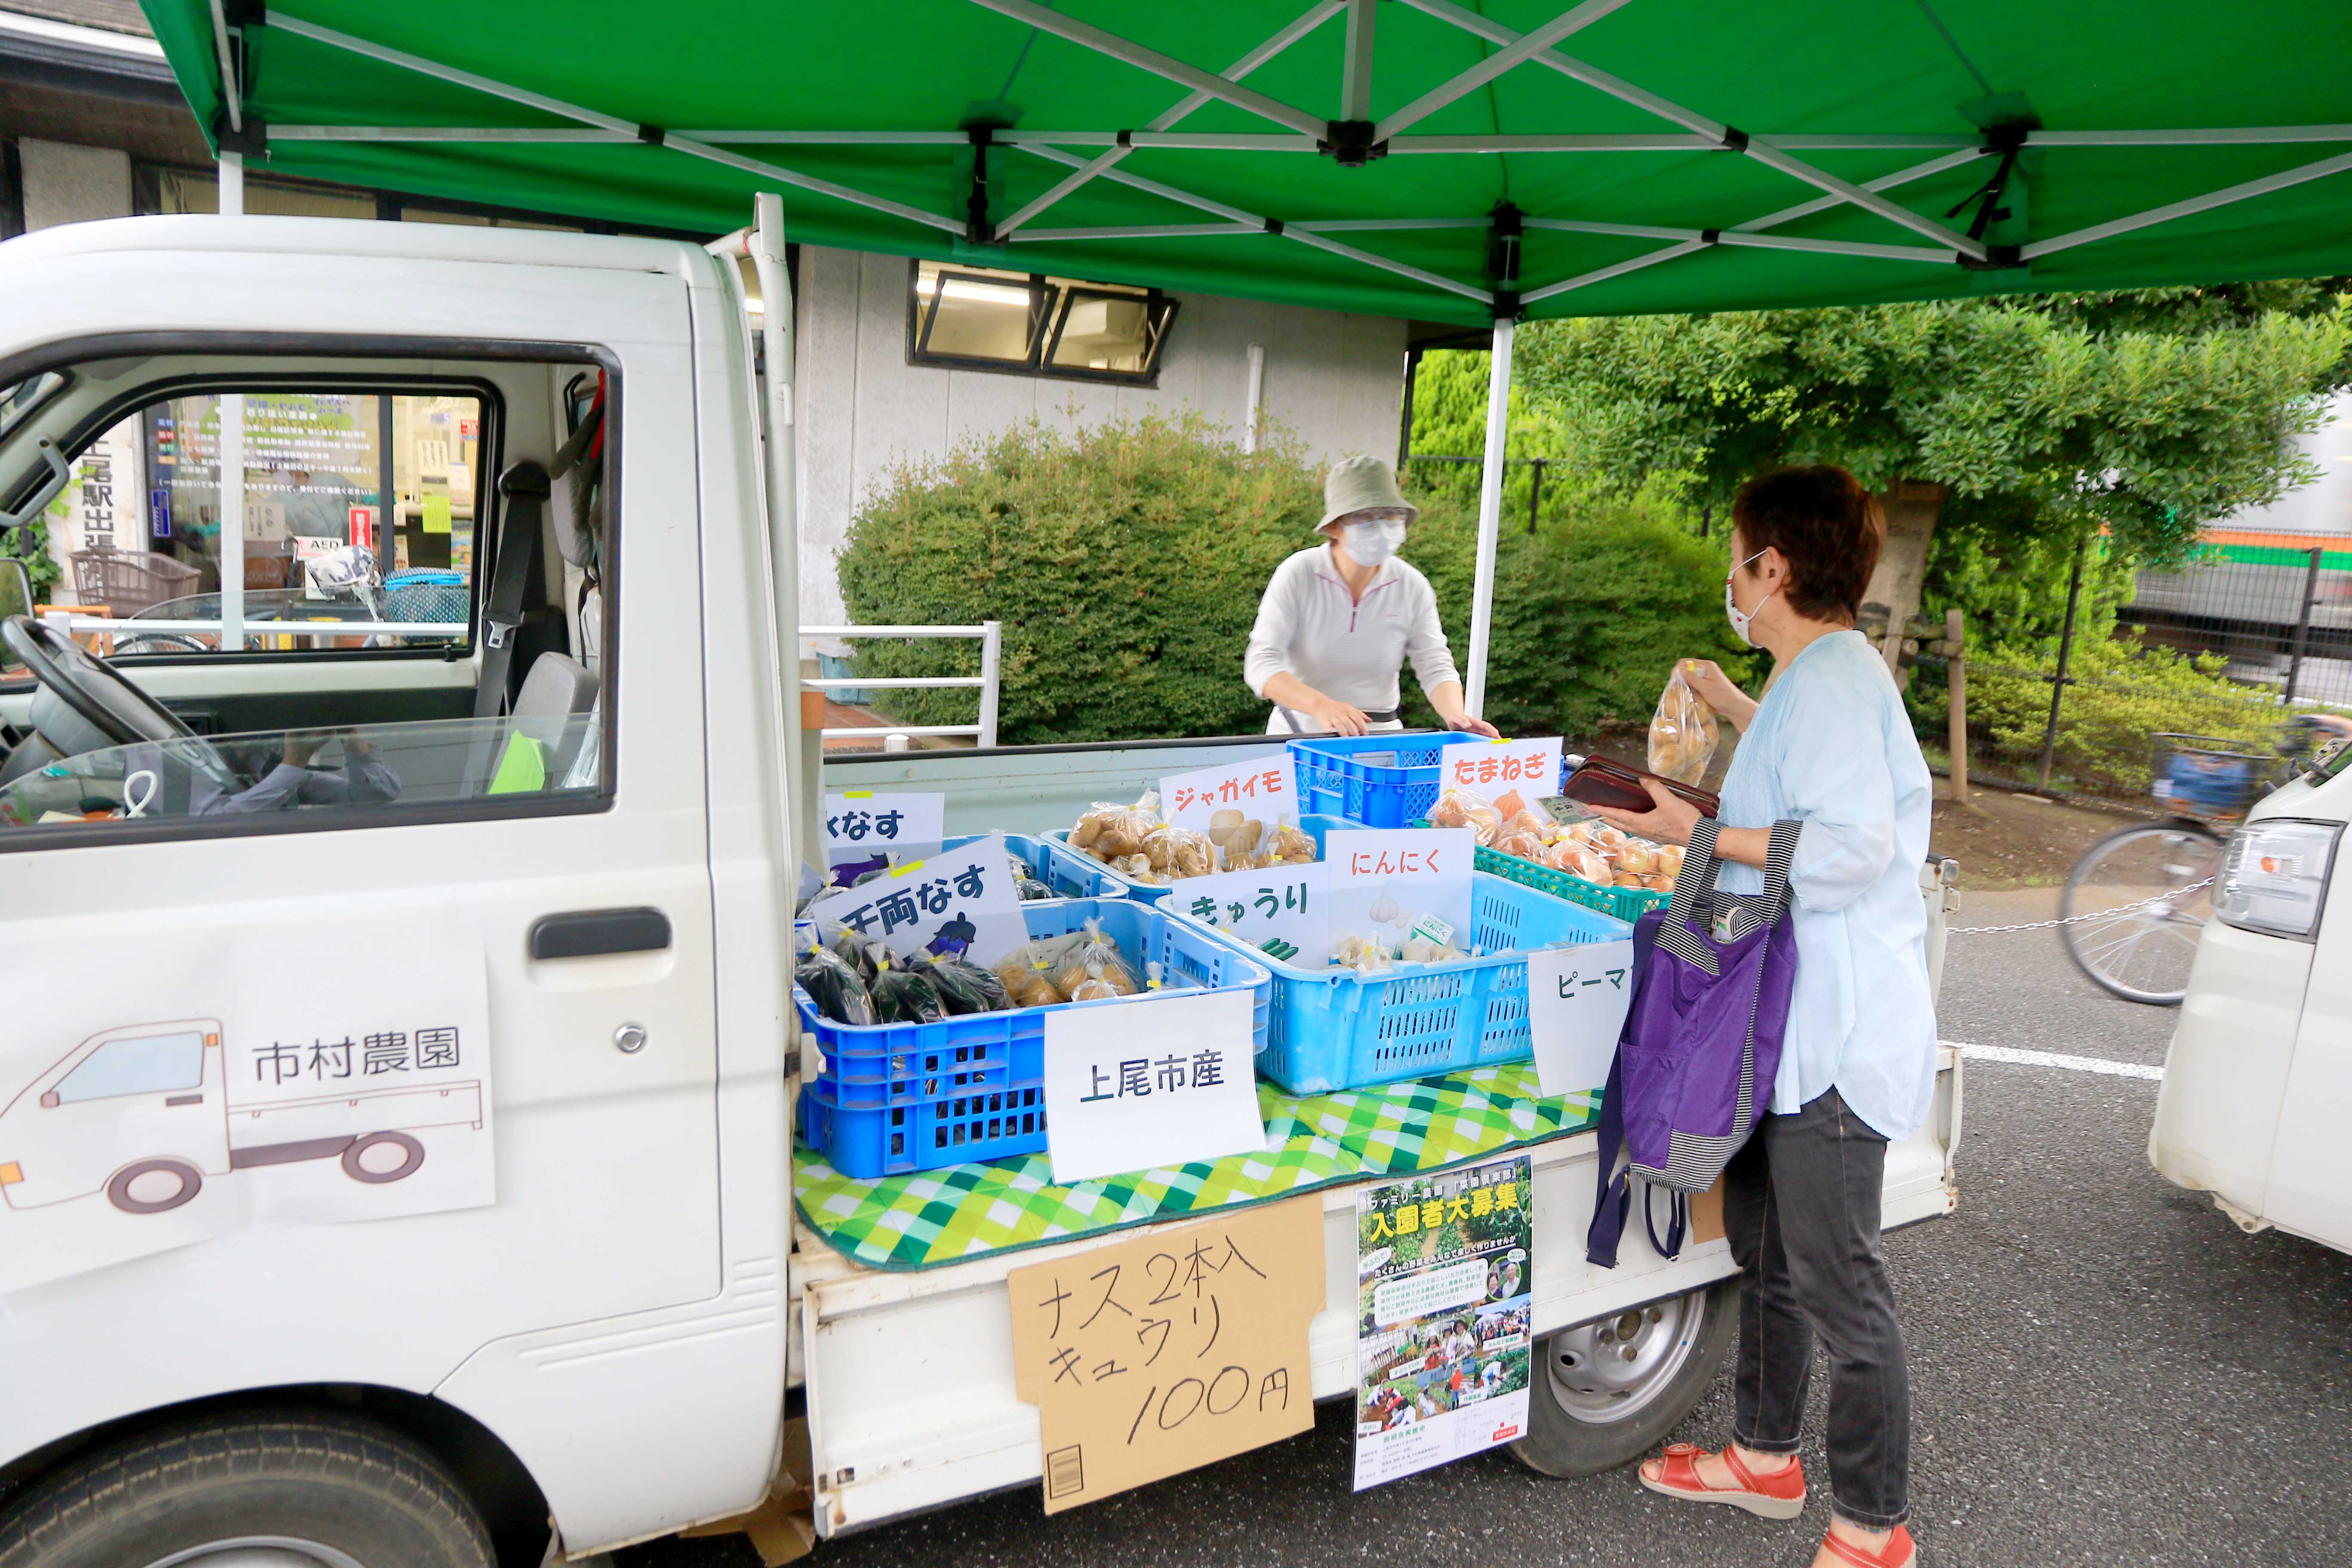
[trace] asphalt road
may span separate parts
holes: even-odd
[[[1885,1245],[1910,1348],[1915,1405],[1913,1523],[1924,1565],[2029,1568],[2041,1564],[2336,1565],[2352,1557],[2352,1258],[2287,1236],[2243,1237],[2202,1197],[2174,1189],[2146,1164],[2145,1142],[2158,1087],[2154,1080],[1974,1060],[1968,1065],[1960,1214],[1889,1237]],[[1538,1477],[1498,1451],[1360,1495],[1349,1493],[1349,1409],[1325,1405],[1312,1435],[1048,1521],[1033,1489],[1002,1496],[818,1547],[817,1568],[1112,1568],[1116,1565],[1538,1563],[1738,1568],[1806,1563],[1827,1519],[1818,1376],[1806,1459],[1818,1499],[1801,1521],[1780,1524],[1653,1497],[1626,1471],[1570,1482]],[[1971,1043],[2160,1065],[2173,1016],[2111,1000],[2082,980],[2050,931],[1954,938],[1941,998],[1944,1037]],[[660,1543],[621,1555],[621,1568],[747,1568],[758,1559],[740,1540]],[[1995,924],[2050,913],[2048,893],[1972,894],[1958,924]],[[1728,1435],[1728,1386],[1722,1380],[1676,1436],[1714,1446]]]

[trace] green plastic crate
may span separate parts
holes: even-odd
[[[1568,873],[1482,846],[1475,849],[1475,868],[1506,879],[1549,895],[1595,910],[1631,922],[1651,910],[1664,908],[1672,895],[1665,891],[1602,887]],[[1428,827],[1426,817],[1414,821],[1415,827]]]

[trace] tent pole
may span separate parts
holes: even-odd
[[[797,489],[794,415],[794,300],[787,268],[783,209],[780,193],[761,192],[755,196],[755,223],[748,239],[761,297],[761,341],[765,371],[765,449],[772,577],[782,702],[786,808],[784,828],[787,864],[795,877],[802,862],[799,814],[803,794],[800,670]]]
[[[1492,605],[1508,423],[1507,397],[1510,383],[1515,320],[1504,316],[1494,322],[1486,435],[1478,519],[1477,547],[1465,708],[1472,717],[1484,717],[1486,685],[1491,638]]]
[[[217,213],[221,216],[245,216],[245,186],[242,153],[225,151],[219,153],[217,163]]]

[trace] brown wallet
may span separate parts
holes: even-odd
[[[1640,781],[1656,778],[1669,792],[1696,807],[1704,816],[1714,817],[1718,814],[1719,799],[1714,793],[1600,756],[1590,757],[1570,775],[1561,791],[1567,798],[1590,805],[1598,805],[1632,812],[1645,812],[1654,809],[1654,803]]]

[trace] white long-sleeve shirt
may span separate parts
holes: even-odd
[[[1928,845],[1932,782],[1900,697],[1879,654],[1860,632],[1847,630],[1817,638],[1780,672],[1739,742],[1721,789],[1719,821],[1727,826],[1761,828],[1781,820],[1801,820],[1790,875],[1799,967],[1770,1110],[1792,1113],[1833,1087],[1861,1121],[1889,1139],[1906,1138],[1924,1121],[1934,1092],[1937,1033],[1924,952],[1926,920],[1916,879]],[[1762,871],[1735,863],[1726,868],[1720,885],[1729,892],[1761,892]]]
[[[1244,680],[1263,699],[1268,679],[1286,670],[1323,695],[1369,712],[1394,711],[1400,703],[1399,668],[1408,658],[1424,692],[1460,678],[1445,641],[1432,586],[1419,570],[1395,557],[1382,563],[1358,602],[1333,563],[1328,544],[1296,553],[1278,565],[1265,589],[1245,656]]]

